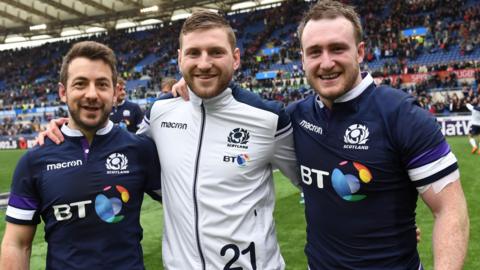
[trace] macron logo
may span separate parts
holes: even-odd
[[[168,128],[181,129],[186,130],[187,128],[187,124],[185,123],[169,122],[161,122],[161,127]]]
[[[303,120],[298,124],[301,126],[306,129],[314,132],[318,134],[323,134],[323,130],[322,127],[317,126],[304,120]]]
[[[73,160],[75,161],[70,161],[58,163],[52,164],[47,164],[47,171],[61,169],[66,168],[79,166],[83,165],[83,164],[82,160]]]

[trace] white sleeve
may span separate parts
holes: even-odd
[[[149,118],[148,120],[147,115],[145,115],[142,121],[139,126],[139,128],[136,133],[138,135],[144,135],[149,137],[152,138],[151,128],[150,125]]]
[[[290,124],[289,127],[289,131],[277,137],[275,143],[275,150],[272,165],[280,170],[296,187],[300,189],[300,183],[299,172],[295,153],[293,135],[293,130]]]
[[[473,112],[474,110],[474,106],[468,103],[466,105],[467,109]]]

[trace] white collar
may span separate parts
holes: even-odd
[[[82,131],[70,128],[67,124],[64,124],[61,128],[62,133],[63,133],[68,136],[73,137],[81,137],[85,136],[80,132]],[[109,120],[106,126],[96,131],[96,135],[105,135],[109,133],[112,129],[114,125],[112,121]]]
[[[349,91],[344,94],[338,98],[334,100],[334,103],[341,103],[346,102],[352,100],[362,94],[374,81],[372,76],[368,73],[365,73],[364,72],[365,76],[359,84]],[[317,102],[319,105],[322,109],[324,105],[317,93]]]
[[[232,97],[232,88],[228,87],[216,96],[209,98],[204,99],[198,96],[189,88],[188,87],[189,92],[190,100],[193,104],[198,105],[198,106],[202,104],[208,107],[220,107],[225,106],[229,102]]]

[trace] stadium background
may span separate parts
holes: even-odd
[[[8,193],[13,170],[18,159],[25,150],[33,145],[33,138],[51,118],[66,115],[66,107],[58,99],[56,86],[61,59],[72,43],[81,40],[94,40],[107,44],[115,50],[121,75],[126,79],[129,99],[140,104],[145,109],[158,97],[162,80],[167,77],[179,77],[176,61],[178,33],[185,14],[200,7],[214,9],[226,14],[236,32],[242,55],[242,68],[235,76],[242,86],[267,98],[289,103],[311,93],[302,73],[298,41],[295,30],[301,15],[315,1],[250,1],[246,4],[241,1],[215,1],[91,0],[87,1],[55,0],[40,1],[22,0],[5,0],[0,3],[0,43],[0,89],[0,150],[0,193]],[[378,83],[390,84],[417,97],[421,106],[435,114],[459,161],[463,185],[469,205],[471,236],[468,256],[465,269],[480,269],[479,186],[478,182],[480,156],[471,154],[467,139],[469,113],[464,104],[476,101],[479,89],[480,73],[480,1],[470,0],[382,0],[372,1],[350,0],[361,15],[367,44],[367,54],[362,68],[372,73]],[[305,242],[305,222],[298,192],[280,174],[276,173],[277,204],[275,213],[278,236],[288,269],[305,269],[303,246]],[[143,242],[147,269],[161,269],[161,248],[162,208],[156,203],[147,198],[142,211],[142,223],[145,235]],[[417,214],[418,224],[422,231],[422,240],[418,247],[427,270],[432,268],[431,237],[432,217],[425,205],[419,200]],[[32,256],[32,269],[43,269],[46,245],[43,241],[43,227],[37,229]],[[15,38],[33,41],[45,34],[56,41],[37,40],[40,44],[33,47],[27,42],[7,43]],[[40,27],[44,23],[46,29],[30,30],[30,25]],[[77,31],[75,35],[64,35],[68,31]],[[0,223],[0,231],[3,235],[4,223]],[[7,195],[0,195],[4,203]],[[4,211],[0,211],[0,218],[4,218]]]

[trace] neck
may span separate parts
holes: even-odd
[[[78,130],[84,135],[87,140],[89,144],[91,144],[95,135],[98,130],[104,127],[108,124],[108,121],[107,121],[101,125],[98,126],[94,128],[90,128],[84,125],[78,125],[70,116],[68,123],[69,128],[73,129]]]
[[[335,101],[327,99],[321,96],[320,95],[320,99],[324,105],[325,106],[329,109],[332,109],[333,103]]]

